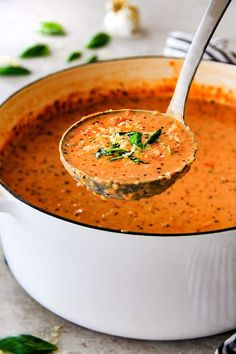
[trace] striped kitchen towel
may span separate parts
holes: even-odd
[[[235,354],[236,352],[236,334],[234,334],[223,343],[220,346],[215,352],[215,354]]]
[[[177,31],[169,33],[169,34],[165,44],[164,51],[164,56],[173,57],[185,57],[188,50],[192,41],[193,35],[182,32]],[[236,64],[236,53],[228,48],[228,41],[223,38],[217,38],[211,40],[207,48],[203,57],[205,59],[222,62],[225,63]]]

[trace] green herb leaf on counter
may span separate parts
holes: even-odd
[[[87,41],[86,47],[90,49],[98,48],[102,47],[106,45],[110,42],[111,38],[107,33],[101,32],[100,32],[91,37],[88,42]]]
[[[50,54],[50,49],[48,45],[44,44],[37,44],[35,45],[30,47],[24,50],[20,55],[21,58],[28,58],[37,57],[46,56]]]
[[[18,65],[8,65],[4,66],[0,66],[0,76],[18,76],[27,75],[31,73],[32,72],[28,69],[22,66]]]
[[[66,33],[63,27],[63,26],[58,23],[54,22],[41,22],[37,30],[40,33],[47,35],[65,35]]]
[[[15,354],[35,354],[39,353],[44,354],[57,350],[56,346],[37,337],[30,335],[21,335],[17,336],[14,336],[1,338],[0,341],[0,350],[4,351],[5,352],[9,352]]]
[[[82,56],[82,52],[79,51],[75,51],[71,53],[70,54],[67,59],[67,62],[71,62],[78,59]]]
[[[152,144],[156,142],[162,133],[162,129],[159,129],[156,131],[151,135],[149,137],[145,143],[144,144],[145,147],[147,144]]]
[[[93,55],[89,57],[86,61],[87,64],[93,63],[97,61],[98,61],[98,56],[97,55]]]

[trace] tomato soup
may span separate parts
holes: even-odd
[[[235,177],[236,163],[236,108],[229,106],[197,99],[189,99],[186,112],[186,121],[195,135],[198,146],[196,160],[188,173],[162,194],[146,199],[135,201],[126,201],[113,199],[103,200],[98,196],[77,183],[65,170],[59,158],[58,144],[64,131],[83,116],[96,112],[112,109],[129,108],[165,111],[170,99],[152,91],[145,93],[141,92],[125,92],[119,91],[106,94],[106,98],[97,96],[92,104],[90,99],[83,102],[73,112],[56,114],[46,119],[39,117],[36,123],[29,123],[5,148],[5,156],[1,170],[1,178],[12,190],[29,203],[53,214],[69,219],[90,225],[125,231],[148,233],[188,233],[222,229],[234,226],[236,222],[236,181]],[[167,154],[169,149],[176,149],[175,145],[167,144],[172,146],[163,148]],[[129,168],[135,168],[136,164],[129,160]],[[143,168],[143,177],[146,174]]]
[[[143,197],[148,197],[158,194],[169,187],[174,181],[188,171],[196,153],[196,145],[193,134],[189,128],[174,118],[156,111],[130,110],[111,110],[86,117],[70,127],[63,137],[61,144],[61,160],[70,174],[91,190],[107,197],[115,197],[119,199],[139,199]]]

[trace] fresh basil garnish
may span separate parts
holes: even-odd
[[[71,53],[70,54],[67,59],[68,62],[71,62],[78,59],[82,56],[82,52],[79,51],[75,51]]]
[[[93,55],[91,56],[88,58],[87,58],[86,62],[87,64],[96,62],[97,60],[98,62],[98,56],[97,55]]]
[[[126,153],[129,151],[120,148],[118,147],[110,147],[112,148],[108,148],[107,151],[108,152],[111,154],[117,153],[121,154]]]
[[[156,131],[151,135],[149,137],[145,143],[144,144],[145,147],[147,144],[152,144],[156,142],[162,133],[162,129],[159,129]]]
[[[110,161],[115,161],[124,158],[128,157],[131,160],[136,163],[146,163],[134,156],[132,151],[125,150],[118,147],[117,144],[115,144],[105,149],[104,148],[100,148],[95,154],[97,159],[99,159],[101,155],[106,156],[114,156],[108,160]]]
[[[133,147],[130,151],[122,149],[118,143],[116,143],[107,148],[100,148],[95,154],[97,159],[99,159],[101,155],[108,156],[114,156],[108,160],[110,161],[115,161],[124,158],[128,158],[135,163],[147,163],[140,159],[135,156],[134,155]],[[143,145],[142,140],[143,135],[142,133],[137,131],[121,132],[115,132],[114,134],[119,136],[123,136],[126,135],[129,139],[130,144],[133,146],[137,146],[141,149],[144,149],[148,144],[152,144],[156,142],[160,136],[162,132],[162,129],[159,129],[152,134],[151,134],[145,143]]]
[[[155,143],[158,139],[160,136],[162,132],[162,129],[159,129],[151,135],[149,137],[145,143],[143,145],[142,140],[142,135],[144,135],[140,132],[133,131],[127,132],[117,132],[116,134],[121,136],[124,135],[128,135],[131,145],[135,145],[143,149],[146,145]]]
[[[39,353],[44,354],[57,350],[56,346],[37,337],[30,335],[18,335],[20,336],[5,337],[0,339],[0,350],[4,351],[5,352],[9,352],[15,354],[35,354]]]
[[[115,132],[114,134],[119,136],[126,135],[127,135],[127,132]]]
[[[106,45],[110,42],[111,38],[107,33],[101,32],[100,32],[91,37],[88,42],[87,41],[86,47],[90,49],[98,48],[102,47]]]
[[[27,75],[31,73],[32,72],[28,69],[22,66],[18,65],[7,65],[5,66],[0,66],[0,75],[3,76],[18,76]]]
[[[44,44],[37,44],[35,45],[30,47],[24,50],[20,55],[21,58],[28,58],[37,57],[46,56],[50,54],[50,49],[48,45]]]
[[[47,35],[65,35],[65,31],[63,27],[63,26],[58,23],[54,22],[41,22],[39,26],[37,31],[40,33]]]
[[[110,152],[109,152],[105,149],[104,148],[100,148],[96,153],[95,155],[98,160],[101,155],[107,156],[111,155]]]
[[[111,162],[117,160],[124,158],[124,156],[122,155],[114,157],[108,160],[111,161]]]
[[[112,146],[110,147],[106,148],[108,149],[100,148],[96,153],[96,155],[95,153],[97,159],[102,155],[107,156],[116,155],[120,156],[121,155],[129,152],[129,151],[122,149],[116,146]]]
[[[141,148],[145,147],[144,146],[142,142],[142,133],[138,132],[128,132],[127,134],[129,138],[129,140],[131,144],[131,145],[135,145]]]
[[[143,161],[136,157],[132,155],[130,156],[128,156],[130,160],[132,160],[134,162],[139,164],[140,163],[146,164],[147,163]]]

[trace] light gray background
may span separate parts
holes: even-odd
[[[70,51],[81,50],[85,53],[78,64],[83,62],[92,52],[83,48],[86,39],[95,32],[103,29],[103,23],[105,0],[0,0],[0,58],[6,55],[15,59],[21,50],[30,45],[38,42],[49,43],[53,52],[49,58],[21,60],[22,64],[30,68],[34,72],[30,76],[18,78],[0,78],[0,102],[4,101],[8,96],[23,86],[44,75],[75,64],[68,64],[64,61]],[[214,353],[215,348],[230,334],[224,334],[203,339],[168,342],[148,342],[123,339],[96,333],[71,324],[55,316],[43,308],[28,296],[16,282],[9,272],[4,262],[2,252],[0,248],[0,336],[22,333],[29,333],[49,338],[54,325],[62,325],[62,332],[60,338],[60,353],[75,354],[114,354],[142,354],[146,353],[165,354],[207,354]],[[142,22],[145,33],[132,39],[113,39],[109,46],[97,51],[99,58],[106,59],[118,57],[155,54],[161,55],[167,34],[173,30],[180,30],[192,33],[194,32],[207,5],[209,0],[132,0],[141,8]],[[236,29],[235,25],[236,13],[236,1],[233,0],[215,35],[227,37],[231,45],[236,49]],[[56,21],[64,25],[68,33],[66,37],[47,37],[38,34],[34,31],[39,21]]]

